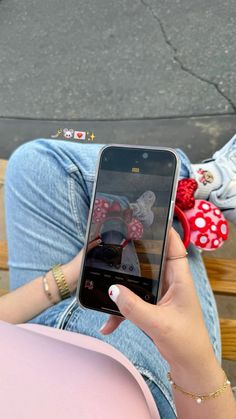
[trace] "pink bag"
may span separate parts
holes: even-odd
[[[34,324],[14,325],[0,321],[1,344],[0,349],[1,376],[0,401],[1,417],[5,419],[37,419],[41,418],[72,419],[133,419],[160,419],[155,402],[149,389],[142,377],[136,369],[124,355],[106,343],[94,338],[75,333]]]

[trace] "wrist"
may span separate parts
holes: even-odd
[[[207,329],[202,320],[202,324],[197,328],[194,333],[190,333],[186,340],[180,345],[176,349],[173,354],[172,358],[168,360],[170,367],[173,371],[193,371],[198,370],[201,365],[204,369],[213,364],[218,363],[213,348]]]
[[[212,353],[207,354],[202,358],[197,359],[195,358],[190,362],[186,363],[186,365],[182,364],[181,365],[176,363],[170,365],[170,370],[173,381],[177,383],[180,386],[187,389],[189,391],[195,393],[207,393],[212,390],[213,391],[216,387],[221,385],[224,380],[225,374],[221,367],[212,350]]]
[[[47,280],[50,292],[52,296],[52,299],[53,303],[51,304],[56,304],[61,301],[61,299],[58,287],[54,278],[51,269],[47,274]]]
[[[71,294],[73,294],[75,291],[77,286],[79,271],[78,272],[78,267],[74,266],[69,262],[69,263],[62,265],[61,268],[65,277],[65,279],[69,288]]]

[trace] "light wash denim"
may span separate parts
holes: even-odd
[[[72,259],[83,246],[97,156],[102,144],[86,144],[44,139],[37,139],[24,144],[13,153],[9,161],[6,173],[5,196],[7,235],[9,250],[10,289],[14,289],[45,273],[56,263],[66,263]],[[92,336],[107,342],[122,352],[136,367],[144,377],[156,401],[162,418],[171,419],[177,417],[170,386],[166,377],[168,366],[149,337],[129,321],[125,321],[114,333],[105,337],[98,332],[109,315],[77,306],[73,296],[44,311],[30,322],[64,329]],[[221,359],[221,347],[218,315],[212,292],[199,251],[190,245],[188,258],[206,323],[214,350],[219,360]],[[188,158],[181,150],[177,150],[181,160],[180,178],[189,177],[191,168]]]

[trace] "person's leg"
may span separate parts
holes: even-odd
[[[48,140],[36,140],[22,146],[11,156],[6,175],[6,205],[7,231],[9,246],[9,262],[11,282],[11,290],[45,272],[56,262],[65,263],[72,259],[83,245],[84,237],[97,157],[101,145],[84,145],[62,141]],[[144,333],[129,322],[124,322],[115,333],[109,336],[103,336],[98,331],[108,315],[83,309],[67,299],[39,315],[32,321],[91,335],[104,340],[116,347],[130,359],[143,375],[147,377],[158,386],[159,392],[170,405],[174,408],[170,387],[166,377],[168,366],[156,349],[152,342]],[[217,326],[212,327],[212,322],[218,324],[213,297],[197,250],[193,250],[190,254],[190,263],[200,297],[204,315],[215,350],[220,346]],[[190,169],[187,157],[179,150],[182,165],[181,170],[181,177],[188,177]]]
[[[192,168],[191,163],[188,157],[182,150],[177,148],[176,151],[180,159],[181,164],[180,168],[179,179],[188,178],[193,176],[193,172]]]
[[[205,320],[215,353],[219,361],[221,362],[221,346],[220,331],[219,318],[214,296],[210,285],[200,251],[191,244],[188,249],[188,258],[195,285],[197,290]],[[190,177],[195,179],[195,165],[191,163],[188,157],[181,149],[176,149],[177,152],[181,161],[181,166],[179,178],[181,179]],[[179,223],[175,222],[175,228],[179,231]],[[203,199],[205,198],[198,194],[197,199]],[[234,144],[236,140],[236,137],[233,137]],[[230,144],[233,142],[230,139]]]
[[[39,139],[25,143],[13,152],[9,160],[5,176],[5,201],[7,234],[9,255],[10,289],[12,290],[22,285],[38,275],[43,274],[54,263],[58,261],[65,263],[74,257],[77,252],[83,245],[92,188],[93,186],[95,169],[99,151],[103,145],[88,145],[62,141]],[[189,162],[184,153],[178,150],[181,160],[181,177],[187,177],[189,173],[187,168]]]
[[[101,145],[85,146],[64,141],[40,139],[26,143],[18,148],[11,156],[8,163],[5,179],[5,202],[7,235],[9,256],[10,288],[12,290],[45,273],[56,263],[65,263],[72,259],[83,246],[89,206],[89,198],[93,184],[96,161]],[[54,326],[59,316],[66,308],[72,300],[72,298],[63,301],[47,310],[32,321]]]
[[[204,199],[208,200],[218,207],[222,211],[224,216],[236,226],[236,134],[223,147],[215,152],[212,157],[209,158],[200,163],[190,165],[192,173],[191,176],[195,178],[198,184],[198,188],[195,194],[196,199]]]

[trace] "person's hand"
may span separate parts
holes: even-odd
[[[83,247],[76,256],[69,262],[61,266],[71,293],[73,293],[76,289],[78,281],[79,274],[81,269],[81,265],[84,249]],[[90,250],[95,247],[101,243],[101,239],[97,239],[92,241],[88,244],[88,250]]]
[[[183,366],[187,368],[191,366],[193,362],[196,363],[215,358],[211,345],[207,330],[204,322],[199,302],[191,274],[189,268],[187,258],[183,258],[174,260],[168,260],[168,257],[175,256],[180,256],[185,254],[185,249],[179,236],[173,228],[170,230],[169,245],[164,280],[165,293],[157,305],[153,305],[144,301],[127,288],[121,285],[113,285],[109,290],[109,295],[117,305],[122,315],[143,330],[146,334],[150,336],[162,355],[169,364]],[[103,334],[108,334],[114,331],[124,319],[120,317],[111,315],[106,324],[99,330]]]

